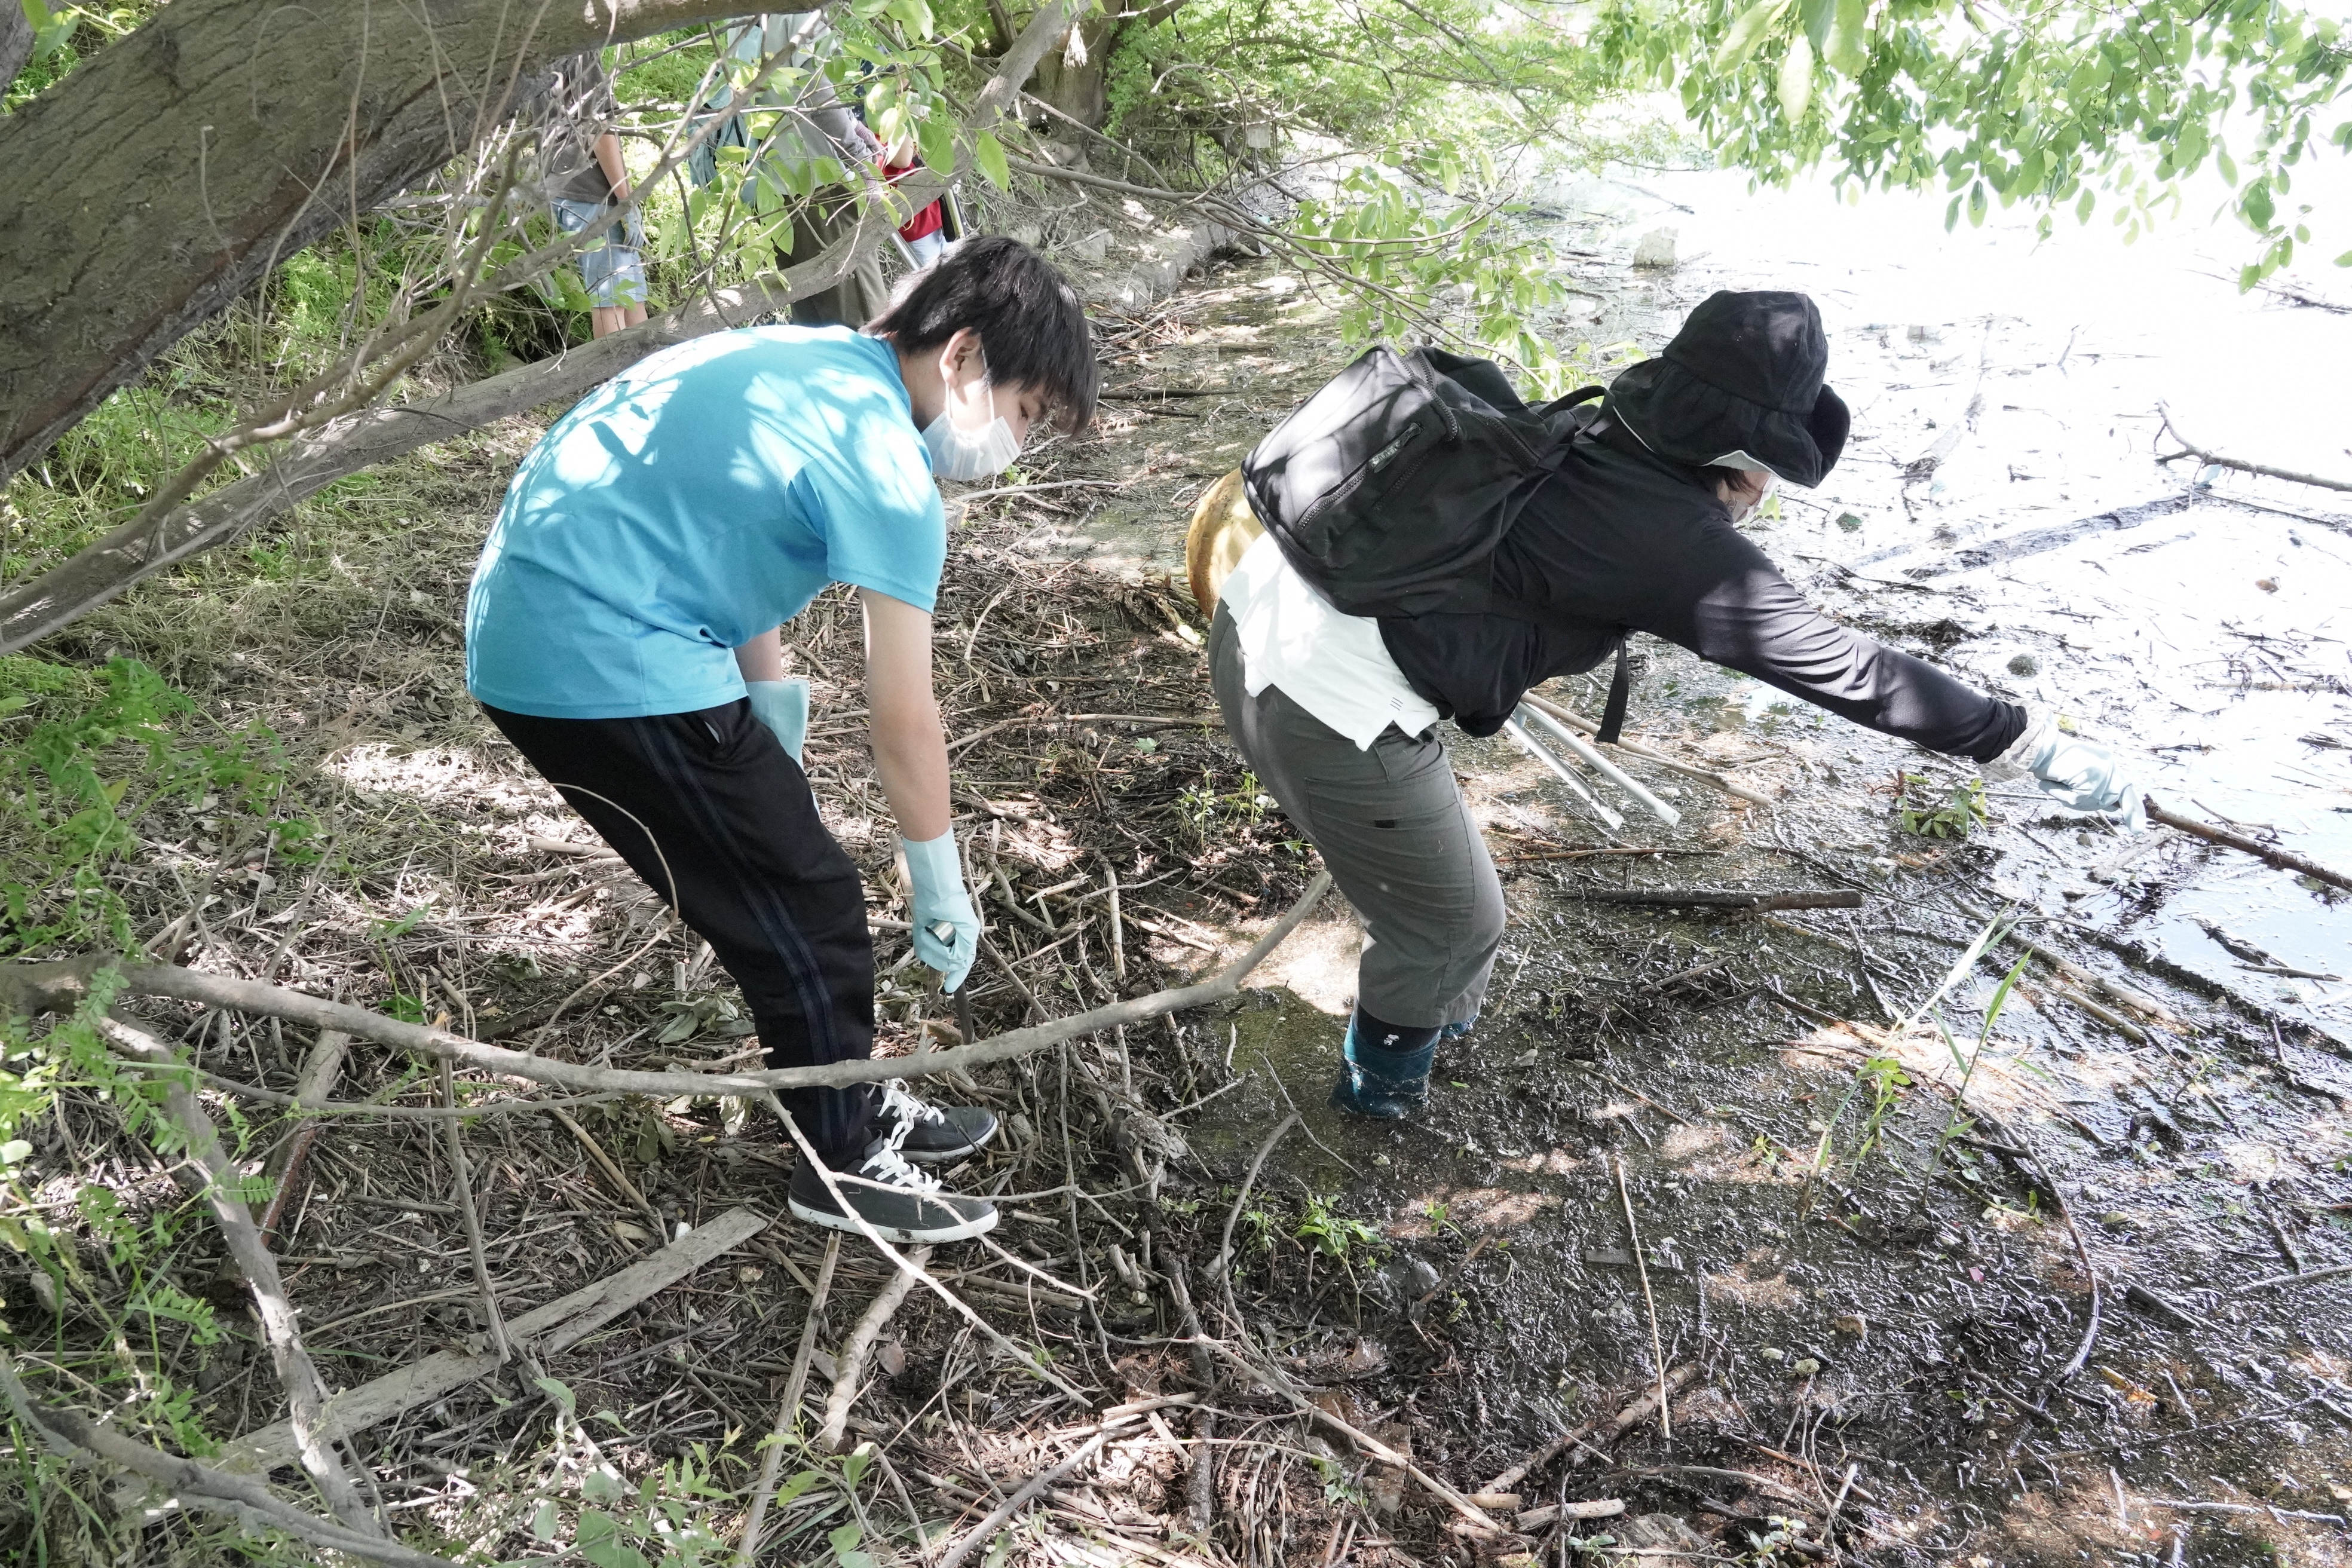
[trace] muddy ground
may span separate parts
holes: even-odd
[[[919,1289],[854,1377],[846,1440],[873,1446],[856,1470],[794,1446],[813,1481],[771,1512],[762,1562],[928,1561],[1127,1400],[1175,1399],[1056,1481],[999,1545],[1003,1562],[1388,1563],[1504,1559],[1998,1563],[2343,1562],[2352,1490],[2352,911],[2287,874],[2165,831],[2131,838],[2000,790],[1966,839],[1913,832],[1969,774],[1646,643],[1631,732],[1756,797],[1624,758],[1682,816],[1610,829],[1507,742],[1457,741],[1455,764],[1503,868],[1514,920],[1485,1018],[1443,1053],[1431,1111],[1402,1127],[1345,1122],[1323,1108],[1360,935],[1335,896],[1232,1002],[977,1075],[1007,1134],[953,1178],[1008,1207],[994,1247],[940,1249],[940,1282],[1087,1396],[1076,1407]],[[1555,195],[1580,301],[1549,323],[1569,342],[1654,346],[1711,287],[1784,283],[1822,292],[1858,437],[1832,481],[1759,523],[1759,540],[1837,615],[2012,696],[2060,701],[2145,759],[2159,798],[2351,862],[2350,520],[2317,491],[2158,467],[2147,379],[2096,316],[1906,310],[1899,275],[1823,280],[1769,255],[1633,272],[1633,239],[1676,216],[1658,195],[1580,184]],[[398,1006],[578,1062],[722,1065],[749,1050],[708,955],[611,865],[547,847],[590,837],[464,700],[455,628],[476,546],[531,428],[520,423],[385,476],[251,559],[221,557],[92,617],[76,651],[143,656],[224,715],[277,727],[333,854],[306,873],[217,840],[202,814],[152,822],[133,900],[190,963]],[[1229,257],[1160,306],[1105,319],[1111,389],[1096,435],[1042,447],[961,515],[938,624],[961,812],[1003,963],[974,972],[982,1033],[1204,974],[1289,906],[1315,864],[1217,735],[1179,554],[1191,501],[1340,361],[1328,302],[1273,261]],[[853,1241],[828,1279],[822,1238],[778,1215],[789,1154],[764,1116],[697,1098],[485,1117],[467,1132],[503,1309],[511,1316],[600,1279],[740,1205],[775,1224],[543,1363],[582,1416],[505,1372],[358,1435],[352,1452],[402,1526],[494,1558],[538,1552],[537,1505],[556,1499],[559,1546],[593,1471],[717,1487],[703,1518],[728,1533],[796,1363],[814,1431],[846,1339],[888,1268]],[[279,1245],[314,1353],[343,1388],[465,1342],[484,1327],[434,1124],[335,1120],[290,1179]],[[817,683],[811,772],[828,816],[872,876],[886,1051],[952,1028],[908,962],[862,734],[854,620],[828,601],[797,628],[793,658]],[[58,1224],[93,1168],[136,1210],[176,1195],[104,1104],[72,1100],[35,1156]],[[267,1425],[280,1403],[227,1281],[228,1341],[163,1356],[217,1440]],[[258,1020],[156,1008],[154,1020],[221,1076],[289,1090],[311,1043]],[[1726,915],[1591,901],[1610,889],[1859,891],[1860,909]],[[1465,1494],[1542,1455],[1483,1510],[1508,1532],[1467,1534],[1427,1489],[1297,1407],[1304,1399]],[[357,1048],[337,1093],[424,1107],[436,1095],[395,1053]],[[2045,951],[1984,1024],[2015,945],[1952,972],[2000,910]],[[59,1377],[112,1356],[71,1294],[48,1301]],[[1175,1280],[1216,1340],[1250,1348],[1259,1373],[1194,1362]],[[199,1229],[167,1273],[205,1295],[219,1261]],[[149,1545],[194,1561],[216,1536],[167,1522]],[[150,1287],[91,1271],[93,1306]],[[2253,300],[2315,338],[2332,316]],[[1618,1422],[1666,1377],[1668,1411]],[[1206,1445],[1205,1530],[1187,1481]],[[253,1163],[289,1140],[260,1115]]]

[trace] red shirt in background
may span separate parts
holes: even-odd
[[[898,230],[899,237],[909,242],[940,231],[944,223],[940,202],[935,201],[918,212]],[[880,165],[887,182],[895,184],[920,165],[917,162],[896,165],[885,163]]]

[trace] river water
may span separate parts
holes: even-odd
[[[1832,336],[1831,380],[1854,409],[1855,432],[1843,461],[1819,491],[1794,493],[1760,541],[1809,591],[1864,623],[1931,628],[1948,664],[2019,700],[2053,703],[2132,752],[2147,790],[2176,812],[2246,827],[2340,870],[2352,858],[2352,496],[2176,460],[2161,410],[2202,447],[2279,468],[2352,481],[2352,315],[2235,284],[2251,237],[2232,220],[2175,219],[2128,247],[2103,219],[2038,243],[2021,210],[1946,233],[1942,198],[1875,194],[1850,205],[1824,187],[1751,193],[1744,175],[1717,172],[1572,180],[1543,194],[1574,267],[1597,295],[1560,324],[1599,349],[1628,340],[1654,352],[1686,310],[1716,288],[1790,288],[1814,296]],[[2352,977],[2352,902],[2242,856],[2182,843],[2085,842],[2021,798],[1994,804],[2054,853],[2006,866],[2021,898],[2123,935],[2336,1037],[2352,1041],[2352,985],[2263,969]],[[2352,272],[2318,263],[2275,280],[2285,288],[2352,307]],[[2337,159],[2296,187],[2323,214],[2352,214],[2352,180]],[[1672,227],[1679,263],[1669,270],[1630,267],[1640,237]]]

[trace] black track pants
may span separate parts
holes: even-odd
[[[705,940],[742,990],[772,1068],[870,1058],[873,1034],[873,958],[859,871],[821,822],[805,775],[743,700],[694,712],[628,719],[550,719],[485,708],[493,722],[644,879]],[[875,1090],[859,1087],[782,1090],[782,1102],[829,1165],[854,1168],[868,1140]]]

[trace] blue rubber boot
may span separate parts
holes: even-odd
[[[1342,1073],[1328,1100],[1336,1110],[1369,1119],[1398,1121],[1426,1106],[1438,1031],[1433,1028],[1393,1030],[1381,1025],[1384,1041],[1416,1042],[1399,1049],[1365,1038],[1360,1010],[1352,1016],[1343,1047]]]

